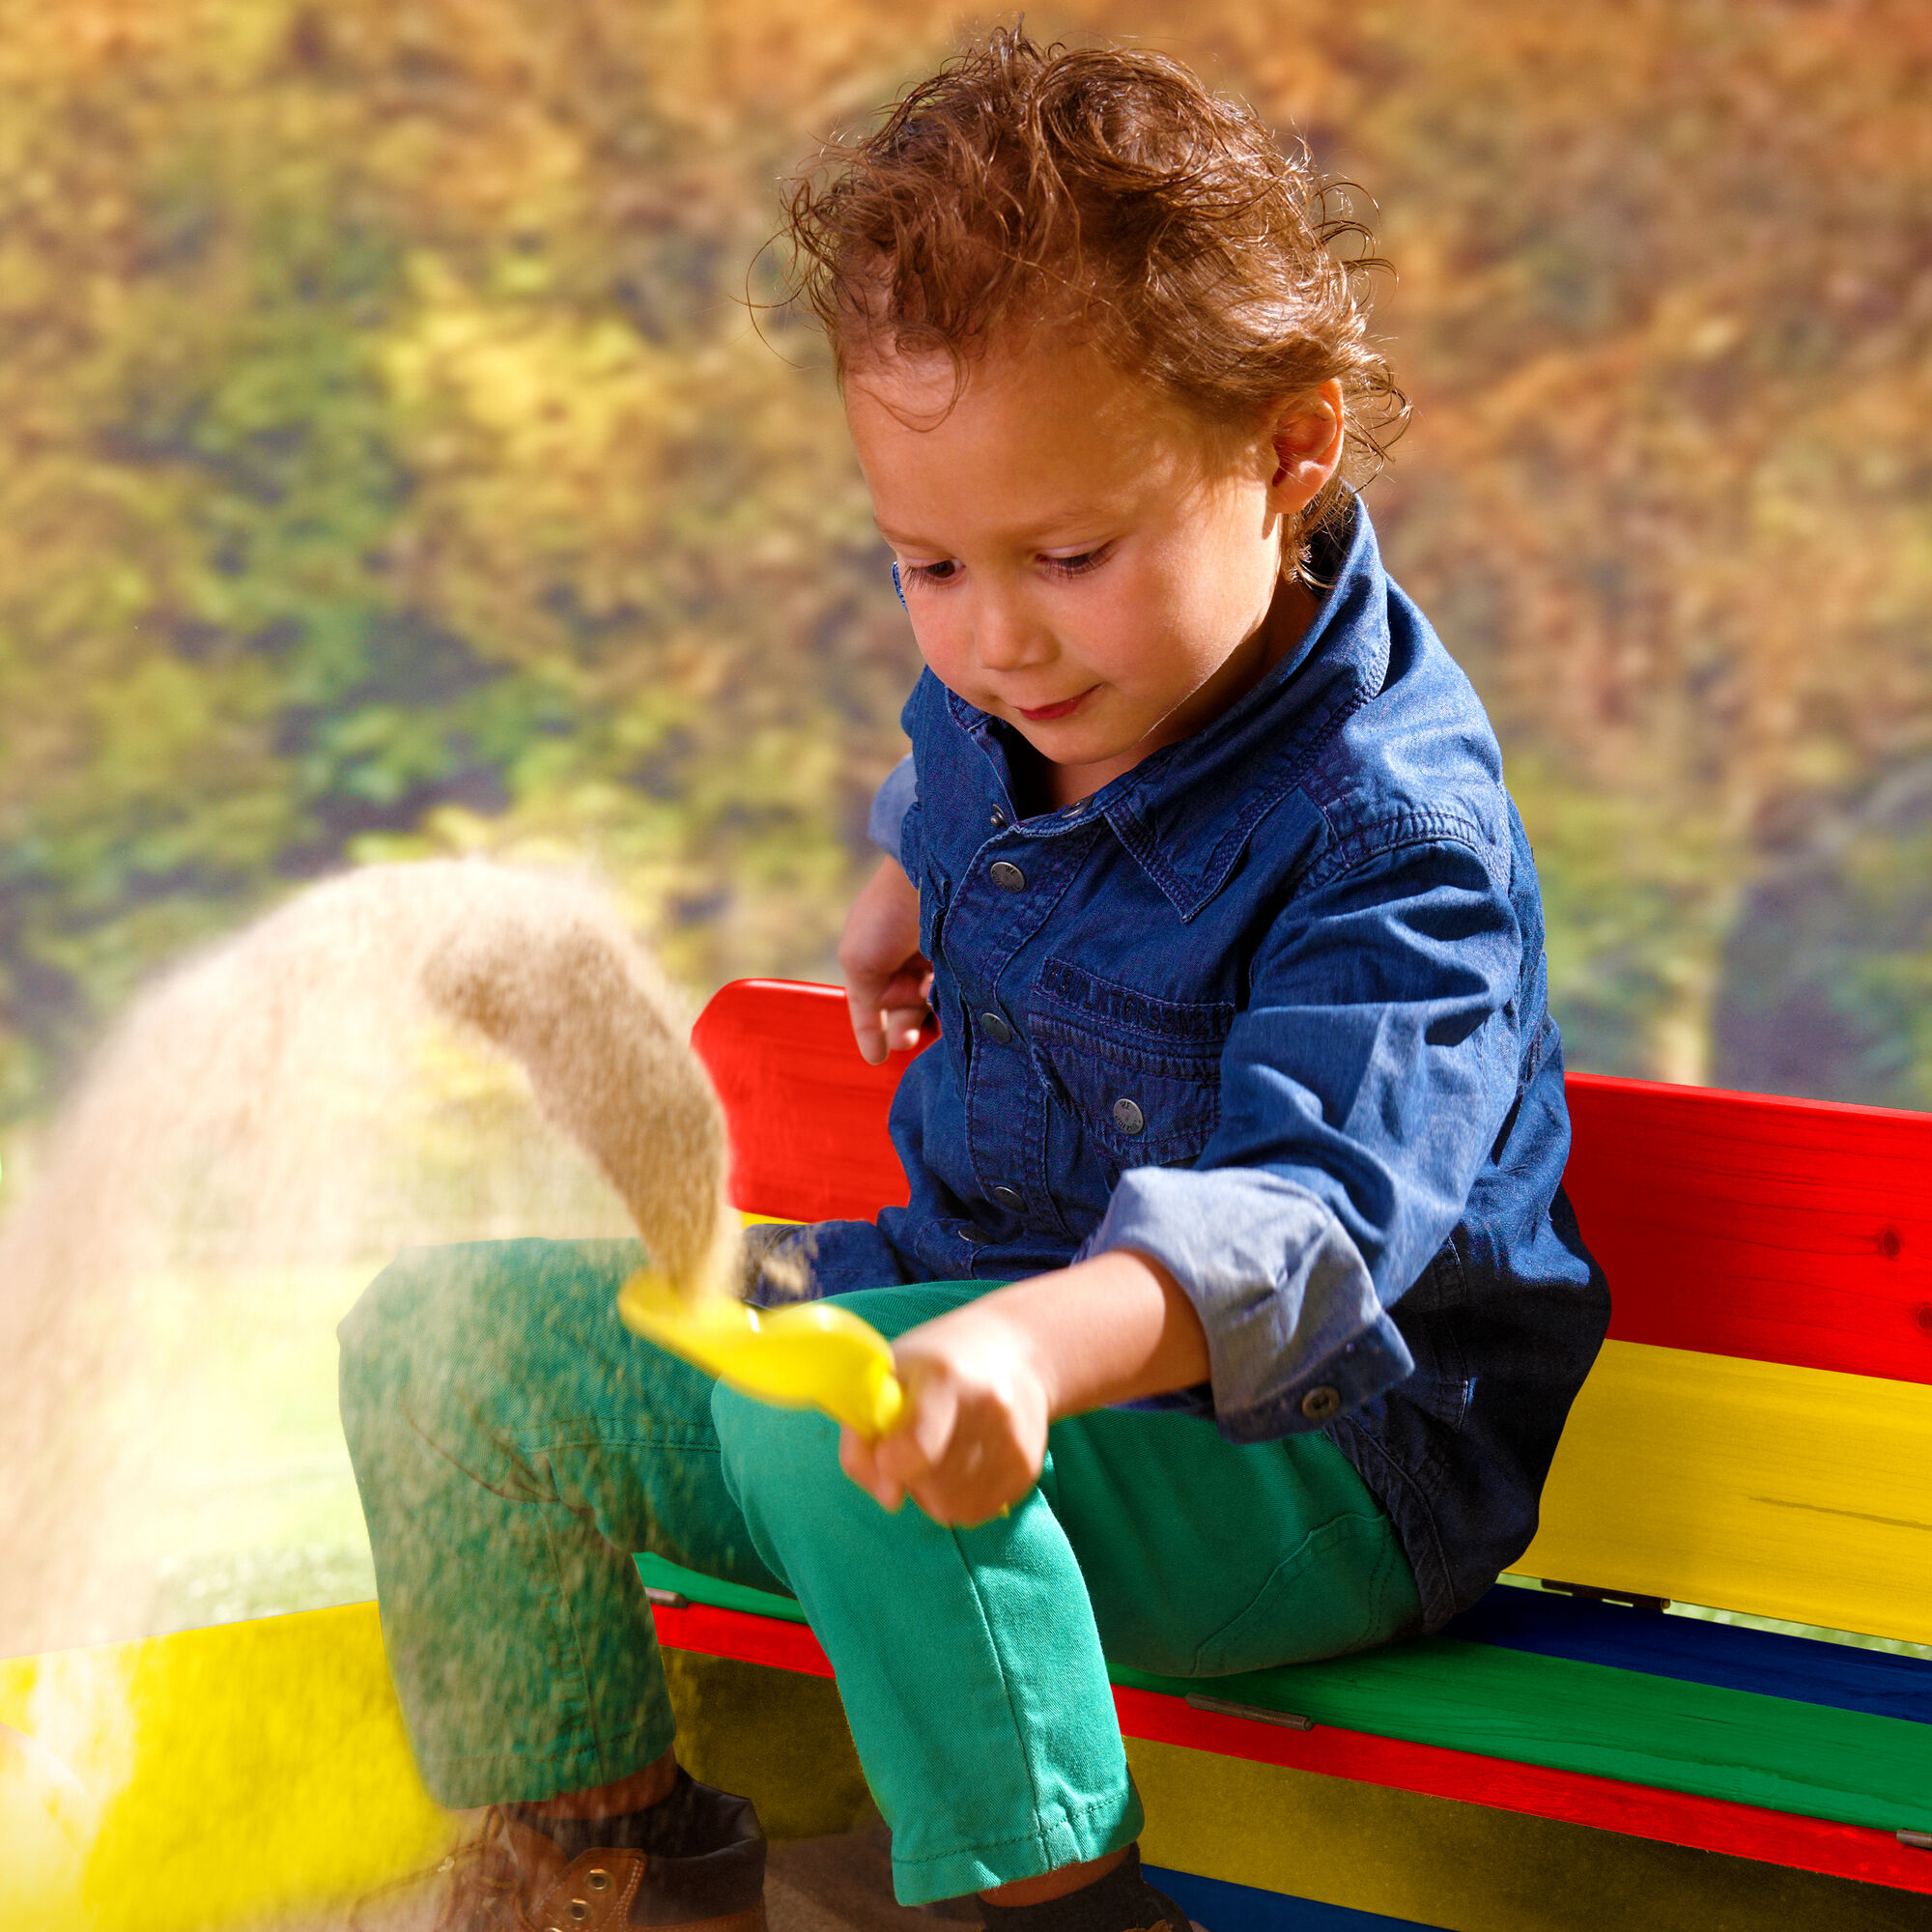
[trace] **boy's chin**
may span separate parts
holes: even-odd
[[[1092,730],[1075,728],[1075,721],[1063,725],[1052,722],[1035,723],[1015,718],[1014,726],[1038,754],[1048,762],[1058,766],[1080,767],[1102,762],[1119,755],[1119,749]]]

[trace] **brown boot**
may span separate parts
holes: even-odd
[[[478,1837],[450,1862],[448,1890],[435,1932],[627,1932],[639,1926],[657,1932],[766,1932],[763,1893],[766,1842],[750,1801],[695,1782],[680,1767],[677,1783],[664,1804],[655,1840],[675,1850],[583,1844],[597,1833],[595,1824],[559,1821],[562,1843],[507,1805],[491,1809]]]

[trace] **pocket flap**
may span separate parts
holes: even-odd
[[[1219,1122],[1220,1053],[1236,1009],[1225,1003],[1173,1001],[1112,981],[1050,957],[1035,985],[1029,1011],[1029,1036],[1040,1075],[1090,1136],[1122,1168],[1188,1162],[1198,1156]]]

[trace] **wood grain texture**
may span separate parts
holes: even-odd
[[[1566,1083],[1575,1142],[1565,1182],[1583,1235],[1611,1282],[1613,1336],[1627,1341],[1920,1382],[1932,1382],[1932,1115],[1574,1075]]]
[[[1520,1574],[1636,1592],[1792,1621],[1926,1643],[1932,1635],[1932,1387],[1613,1341],[1608,1343],[1573,1408],[1544,1496],[1542,1529],[1516,1568]]]
[[[1315,1773],[1359,1784],[1395,1788],[1854,1879],[1932,1893],[1932,1856],[1902,1848],[1891,1832],[1636,1782],[1323,1723],[1306,1732],[1193,1708],[1174,1693],[1117,1684],[1114,1701],[1126,1737],[1184,1745],[1196,1751]],[[667,1646],[735,1657],[775,1667],[830,1676],[831,1665],[808,1628],[694,1603],[688,1608],[656,1610],[660,1638]],[[1293,1891],[1293,1886],[1161,1854],[1162,1861],[1211,1875]],[[1514,1719],[1520,1736],[1535,1713],[1504,1710],[1492,1719],[1492,1737]],[[1333,1901],[1400,1915],[1407,1907],[1339,1895]],[[1368,1665],[1400,1653],[1385,1651],[1344,1662],[1336,1667]]]
[[[1149,1813],[1142,1845],[1148,1861],[1461,1932],[1922,1932],[1932,1913],[1924,1894],[1699,1850],[1647,1835],[1618,1835],[1564,1820],[1288,1766],[1208,1752],[1129,1734],[1128,1758]]]
[[[1161,1678],[1116,1665],[1109,1671],[1119,1690],[1181,1699],[1205,1688],[1223,1699],[1303,1716],[1336,1728],[1881,1830],[1932,1830],[1932,1725],[1889,1715],[1527,1650],[1438,1637],[1303,1664],[1201,1681]],[[753,1612],[753,1624],[693,1625],[698,1609],[669,1612],[687,1647],[698,1640],[688,1633],[714,1628],[713,1641],[758,1644],[756,1661],[817,1673],[830,1668],[795,1605],[653,1561],[648,1578],[683,1593],[698,1607]],[[782,1604],[789,1636],[756,1630],[760,1601]]]
[[[1561,1659],[1438,1638],[1213,1681],[1214,1694],[1264,1710],[1297,1713],[1320,1723],[1505,1760],[1883,1831],[1932,1827],[1932,1726]],[[1201,1685],[1115,1669],[1114,1682],[1182,1697]]]
[[[860,1056],[852,1035],[844,995],[839,988],[781,980],[741,980],[725,985],[708,1003],[693,1030],[692,1046],[707,1068],[724,1110],[731,1142],[729,1194],[734,1206],[764,1215],[804,1221],[873,1217],[882,1206],[905,1204],[910,1191],[886,1129],[891,1098],[911,1055],[896,1053],[883,1066],[869,1067]]]
[[[1612,1283],[1612,1336],[1625,1341],[1932,1383],[1932,1116],[1574,1074],[1566,1082],[1575,1141],[1565,1182],[1584,1235]],[[908,1193],[885,1128],[893,1093],[912,1055],[869,1068],[854,1047],[841,990],[804,982],[749,980],[724,986],[704,1010],[692,1037],[723,1098],[733,1135],[735,1205],[790,1219],[867,1218]]]
[[[1865,1648],[1687,1615],[1671,1615],[1498,1584],[1478,1605],[1448,1623],[1441,1634],[1470,1642],[1549,1655],[1633,1671],[1913,1720],[1932,1728],[1932,1661],[1881,1649]]]

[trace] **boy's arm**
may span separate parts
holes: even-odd
[[[1255,957],[1251,998],[1223,1050],[1220,1127],[1194,1167],[1128,1169],[1091,1242],[1096,1256],[972,1305],[991,1309],[1014,1295],[1000,1324],[959,1326],[965,1309],[901,1337],[897,1349],[910,1363],[941,1347],[961,1356],[962,1404],[931,1368],[914,1368],[963,1425],[955,1444],[923,1409],[871,1459],[855,1449],[847,1465],[884,1500],[896,1477],[923,1503],[929,1492],[955,1521],[1001,1486],[975,1476],[976,1460],[996,1463],[1013,1498],[1025,1492],[1009,1442],[1022,1443],[1036,1472],[1050,1414],[1210,1380],[1212,1412],[1224,1435],[1245,1442],[1321,1426],[1406,1376],[1414,1364],[1387,1311],[1446,1238],[1517,1093],[1522,1045],[1512,1009],[1523,951],[1505,866],[1475,844],[1441,838],[1380,852],[1307,893],[1284,918]],[[1089,1267],[1125,1268],[1129,1255],[1160,1285],[1163,1306],[1179,1291],[1204,1340],[1207,1370],[1148,1342],[1149,1304],[1118,1271],[1113,1280],[1124,1332],[1104,1336],[1021,1303],[1021,1291],[1051,1298],[1084,1288]],[[1058,1346],[1068,1360],[1037,1360]]]
[[[1137,1167],[1122,1174],[1090,1244],[1096,1250],[1131,1248],[1159,1260],[1187,1293],[1208,1336],[1213,1417],[1230,1439],[1250,1442],[1325,1427],[1410,1375],[1415,1363],[1390,1310],[1427,1268],[1464,1212],[1471,1189],[1517,1100],[1543,1016],[1539,996],[1519,1004],[1526,941],[1513,897],[1510,847],[1440,836],[1389,847],[1307,889],[1287,908],[1254,956],[1247,1000],[1222,1047],[1218,1126],[1192,1167]]]

